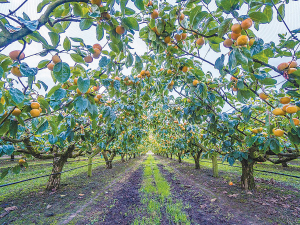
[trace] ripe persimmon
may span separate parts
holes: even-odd
[[[47,68],[51,71],[53,71],[53,69],[55,65],[54,63],[49,63],[47,66]]]
[[[196,45],[202,46],[204,43],[205,42],[203,37],[202,37],[198,39],[197,39],[196,43],[198,44]]]
[[[253,22],[251,18],[248,18],[246,19],[241,22],[241,26],[243,30],[247,30],[248,29],[252,26]]]
[[[170,36],[168,36],[164,38],[164,42],[167,43],[167,44],[171,42],[171,40]]]
[[[12,66],[11,72],[12,74],[18,77],[22,77],[22,75],[20,70],[18,66],[14,66],[13,68]]]
[[[237,34],[241,33],[242,29],[241,25],[237,23],[235,24],[233,24],[231,28],[231,31],[236,34]]]
[[[284,104],[288,104],[291,100],[290,97],[283,97],[280,99],[280,103]]]
[[[284,71],[282,70],[288,69],[289,65],[290,64],[286,62],[282,62],[284,63],[279,64],[277,68],[279,71]]]
[[[24,59],[25,57],[25,55],[23,51],[20,55],[21,50],[20,52],[20,50],[13,50],[15,51],[11,51],[9,54],[9,56],[12,60],[17,61],[18,60],[18,56],[19,56],[20,53],[19,61],[20,60]]]
[[[101,52],[98,48],[94,48],[94,52],[92,56],[93,56],[94,59],[98,59],[100,56]]]
[[[37,102],[32,102],[31,104],[31,108],[34,109],[39,109],[40,108],[40,104]]]
[[[116,27],[116,33],[120,34],[121,35],[125,33],[125,28],[122,26],[120,25]]]
[[[55,64],[59,63],[60,61],[61,63],[61,60],[59,56],[58,55],[54,55],[52,58],[52,62]]]
[[[17,116],[19,116],[21,114],[21,110],[19,108],[15,108],[12,113],[12,115]]]
[[[195,79],[194,81],[193,79],[193,86],[197,86],[199,82],[199,81]]]
[[[159,15],[158,11],[156,9],[152,11],[154,12],[151,13],[151,18],[153,19],[157,19]]]
[[[226,39],[225,41],[224,39],[223,45],[224,47],[229,48],[232,46],[233,42],[231,39]]]
[[[34,117],[38,117],[40,114],[40,110],[38,109],[32,109],[30,112],[31,116]]]
[[[241,33],[235,34],[237,33],[232,32],[231,35],[231,39],[236,40],[237,40],[240,35],[241,37]]]
[[[264,94],[266,93],[261,92],[259,95],[259,99],[260,97],[263,101],[264,100],[268,99],[268,95]]]
[[[93,57],[91,55],[87,55],[89,56],[84,57],[84,61],[87,63],[89,63],[93,62]]]
[[[237,45],[240,46],[247,45],[247,44],[249,40],[247,35],[242,35],[238,37],[237,40]]]

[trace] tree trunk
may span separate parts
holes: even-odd
[[[136,153],[134,153],[133,156],[133,158],[136,158]]]
[[[57,157],[53,159],[53,163],[52,174],[54,174],[50,176],[47,184],[46,190],[55,190],[59,189],[60,184],[60,180],[61,176],[60,172],[62,172],[63,167],[65,163],[66,163],[68,158],[72,156],[72,153],[76,146],[72,145],[71,144],[59,158]]]
[[[282,167],[288,167],[288,166],[287,162],[282,162],[281,165],[282,163]],[[284,157],[280,155],[279,156],[278,154],[278,158],[281,159]]]
[[[124,158],[125,154],[121,154],[121,161],[124,162],[125,162],[125,159]]]
[[[212,155],[212,161],[213,173],[213,177],[218,177],[218,168],[217,155]]]
[[[132,157],[132,154],[129,154],[129,161]]]
[[[170,153],[170,157],[172,160],[172,153]]]
[[[166,152],[166,158],[169,158],[168,154]]]
[[[195,164],[195,169],[200,169],[200,162],[199,162],[202,151],[199,151],[194,155],[193,156]]]
[[[250,162],[247,160],[243,159],[241,162],[242,164],[242,168],[241,185],[242,189],[249,190],[253,189],[255,188],[255,184],[253,172],[253,166],[255,162],[254,161]]]
[[[182,154],[178,153],[178,162],[181,163],[182,162],[181,155]]]
[[[111,162],[110,162],[106,152],[107,151],[103,151],[102,154],[104,158],[106,163],[106,167],[107,169],[111,169],[112,167],[112,166]]]
[[[91,155],[89,155],[88,162],[88,172],[87,173],[88,177],[91,177],[92,175],[92,161],[93,159]]]
[[[11,156],[11,161],[14,161],[15,157],[14,159],[14,153],[12,153]]]

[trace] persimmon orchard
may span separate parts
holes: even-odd
[[[34,20],[22,10],[27,1],[5,13],[0,13],[0,99],[0,156],[13,154],[41,159],[53,159],[53,169],[47,185],[48,190],[59,189],[62,169],[69,158],[88,156],[91,164],[93,157],[99,154],[103,155],[108,168],[112,168],[112,162],[115,156],[133,156],[148,152],[142,146],[151,145],[155,154],[168,157],[176,156],[180,162],[184,157],[193,157],[196,169],[200,169],[199,159],[204,158],[212,159],[214,177],[218,177],[217,158],[232,165],[239,161],[242,167],[241,187],[246,190],[255,188],[253,167],[257,162],[283,164],[299,158],[300,130],[299,124],[300,106],[299,96],[300,72],[297,62],[300,56],[299,29],[292,29],[285,20],[286,8],[290,1],[274,0],[259,1],[217,0],[172,1],[122,0],[118,1],[106,0],[40,0],[37,7],[38,19]],[[266,42],[261,35],[264,25],[275,21],[285,26],[285,32],[281,33],[271,30],[278,41]],[[92,33],[99,42],[90,44],[87,39],[69,35],[69,28],[75,24],[80,34]],[[7,169],[2,174],[3,179],[10,170],[17,173],[27,162],[21,158],[18,165]],[[145,54],[136,54],[137,40],[145,42]],[[48,85],[39,78],[46,75],[53,80],[54,85]],[[31,45],[39,45],[41,50],[37,52]],[[17,46],[13,51],[6,51],[11,46]],[[0,2],[1,6],[10,2],[5,0]],[[31,61],[32,57],[39,58],[36,62]],[[281,63],[273,64],[274,58]],[[208,52],[215,52],[207,57]]]

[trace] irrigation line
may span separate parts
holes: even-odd
[[[274,174],[286,176],[290,177],[299,178],[300,180],[300,176],[292,175],[281,173],[269,171],[263,170],[254,169],[252,170],[261,172]],[[241,168],[243,167],[231,165],[222,163],[218,163],[218,164],[228,166],[240,168]],[[199,162],[209,162],[211,161],[207,161],[202,160],[202,161]]]
[[[41,178],[54,175],[65,173],[70,171],[78,169],[84,167],[91,165],[96,164],[112,161],[113,160],[108,160],[110,161],[103,161],[95,163],[93,163],[89,164],[74,168],[67,170],[57,173],[49,174],[40,176],[27,179],[11,183],[7,183],[7,184],[0,185],[0,188],[16,184],[32,180]]]

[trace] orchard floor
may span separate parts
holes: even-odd
[[[38,191],[26,193],[19,192],[7,198],[0,202],[0,224],[103,224],[107,225],[124,224],[229,224],[300,224],[300,190],[290,186],[263,180],[257,180],[257,189],[253,191],[242,191],[239,187],[238,182],[239,178],[233,173],[220,173],[220,178],[212,178],[211,169],[203,168],[195,171],[193,164],[184,162],[180,164],[176,161],[158,156],[154,156],[151,166],[156,165],[159,173],[170,188],[170,197],[163,199],[155,194],[149,195],[150,201],[145,201],[145,194],[142,189],[145,185],[145,162],[148,156],[143,156],[126,162],[115,162],[111,170],[106,169],[102,165],[93,170],[92,178],[87,178],[85,172],[80,173],[75,177],[62,183],[61,189],[55,192],[47,192],[42,189]],[[7,214],[3,208],[16,206],[17,209]],[[159,203],[157,212],[152,210],[156,208],[150,204],[155,201]],[[153,177],[152,185],[158,190],[158,183]],[[234,182],[233,186],[228,186],[228,176]],[[159,222],[152,222],[159,217]]]

